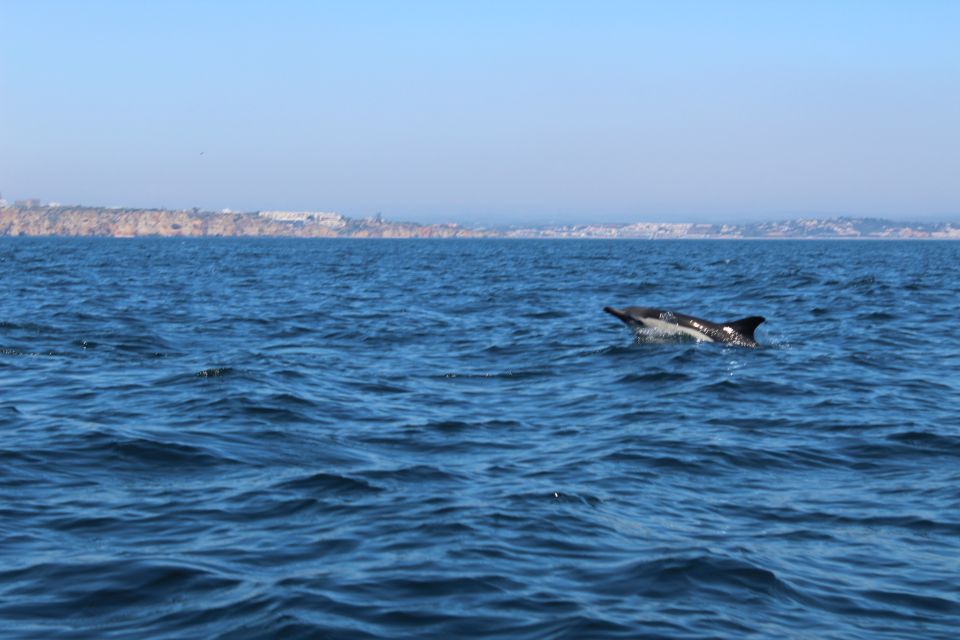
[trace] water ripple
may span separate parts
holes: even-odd
[[[954,339],[960,242],[677,242],[130,240],[2,238],[0,247],[0,552],[0,618],[4,637],[655,638],[765,637],[954,638],[960,623],[960,470],[960,429],[954,399],[960,386],[960,350]],[[632,334],[601,311],[606,305],[650,305],[717,319],[763,314],[758,350]]]

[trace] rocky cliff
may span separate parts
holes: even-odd
[[[378,220],[356,220],[347,218],[336,228],[318,222],[278,220],[252,213],[232,213],[155,209],[114,209],[90,207],[9,207],[0,209],[0,236],[77,236],[132,237],[150,236],[171,237],[231,236],[252,237],[372,237],[395,238],[428,237],[481,237],[489,234],[452,225],[421,225],[413,223],[397,223]]]

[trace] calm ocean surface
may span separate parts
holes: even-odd
[[[957,638],[960,618],[960,243],[928,242],[145,240],[0,238],[0,636],[7,638],[467,638]],[[691,342],[637,343],[626,327],[601,311],[603,306],[652,305],[720,321],[763,314],[758,350]]]

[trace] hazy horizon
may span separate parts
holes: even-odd
[[[494,2],[466,6],[437,2],[339,4],[287,2],[259,5],[226,3],[0,2],[0,191],[7,200],[25,198],[103,206],[233,209],[331,210],[356,218],[381,213],[390,220],[499,225],[608,222],[751,222],[803,217],[859,216],[921,221],[960,220],[960,43],[954,34],[960,3],[946,2],[605,2],[589,6],[563,2]]]

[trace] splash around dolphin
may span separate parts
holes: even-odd
[[[604,307],[604,311],[618,318],[635,331],[649,329],[667,335],[688,335],[700,341],[726,343],[740,346],[753,347],[759,346],[754,337],[755,328],[765,321],[764,317],[752,316],[724,323],[717,323],[676,312],[652,308],[630,307],[619,309],[612,307]]]

